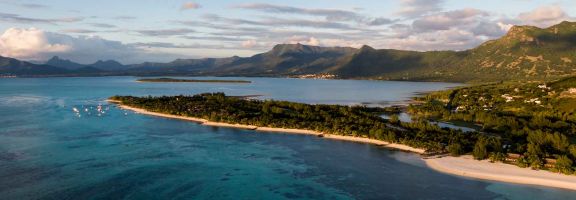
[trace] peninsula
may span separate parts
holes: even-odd
[[[151,78],[149,79],[140,79],[136,81],[139,82],[163,82],[167,83],[172,82],[178,83],[176,82],[196,83],[251,83],[251,81],[239,80],[220,80],[216,79],[212,80],[189,79],[184,79],[164,78]]]
[[[540,169],[547,169],[551,171],[536,171],[505,164],[493,164],[486,161],[482,162],[472,159],[468,156],[457,156],[472,153],[476,159],[480,151],[487,157],[493,162],[505,161],[508,157],[504,149],[496,147],[511,145],[508,141],[504,141],[499,137],[493,137],[481,132],[466,133],[452,129],[440,128],[423,120],[418,120],[408,123],[398,121],[394,110],[358,106],[322,105],[312,105],[292,102],[268,100],[264,101],[227,96],[222,93],[209,93],[191,96],[147,97],[117,96],[111,97],[108,101],[119,104],[121,108],[144,114],[193,121],[204,125],[236,128],[267,132],[278,132],[300,134],[304,134],[333,139],[367,143],[414,152],[428,156],[425,161],[431,168],[447,173],[484,179],[516,183],[548,186],[576,190],[576,177],[558,174],[552,172],[571,172],[571,167],[556,161],[556,166],[549,160],[544,159]],[[380,114],[393,115],[390,119],[381,119]],[[450,154],[454,157],[436,156]],[[531,177],[536,173],[541,175]]]

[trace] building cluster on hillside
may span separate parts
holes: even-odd
[[[514,97],[509,95],[510,94],[505,94],[501,96],[503,98],[507,101],[505,102],[510,102],[514,101]]]
[[[539,101],[539,98],[533,98],[531,99],[523,101],[526,103],[534,103],[540,105],[542,103],[540,99]]]
[[[332,74],[303,74],[305,75],[300,75],[296,76],[296,78],[305,79],[332,79],[337,78],[337,76]]]
[[[547,90],[552,89],[545,84],[542,84],[537,86],[539,87],[537,88],[543,89],[547,89]]]

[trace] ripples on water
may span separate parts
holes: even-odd
[[[273,134],[234,129],[207,127],[188,122],[140,115],[120,110],[106,103],[105,98],[114,95],[167,95],[222,91],[232,95],[265,95],[261,97],[311,103],[336,103],[350,105],[362,102],[380,104],[402,101],[417,92],[455,86],[451,84],[410,83],[363,81],[338,81],[249,78],[254,84],[191,84],[135,83],[133,77],[106,77],[98,78],[0,79],[0,199],[258,199],[569,199],[575,196],[574,192],[553,189],[478,181],[437,173],[425,167],[422,161],[413,154],[391,151],[370,145],[328,140],[301,135]]]

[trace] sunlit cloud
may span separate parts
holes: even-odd
[[[201,5],[197,3],[191,2],[187,2],[182,5],[180,9],[183,10],[190,10],[197,9],[201,8]]]

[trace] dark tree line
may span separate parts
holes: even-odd
[[[379,116],[384,113],[399,111],[393,108],[373,108],[362,106],[317,105],[271,100],[259,101],[227,96],[222,93],[211,93],[190,96],[173,96],[151,97],[115,96],[111,98],[129,106],[140,108],[155,112],[208,119],[212,121],[269,127],[302,129],[318,131],[323,133],[370,138],[395,143],[405,144],[414,147],[426,149],[430,152],[446,152],[449,145],[458,145],[459,153],[471,152],[478,136],[474,133],[463,133],[459,130],[443,129],[426,121],[418,121],[411,123],[400,122],[395,116],[389,121]]]

